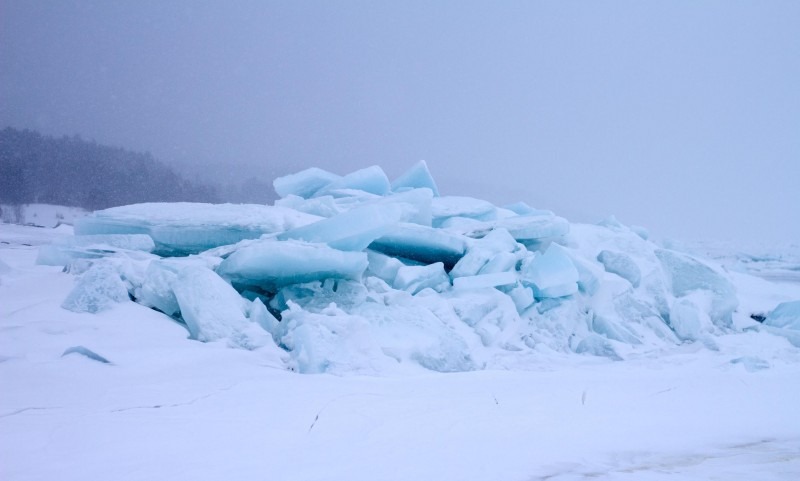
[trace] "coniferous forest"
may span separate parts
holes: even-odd
[[[219,194],[216,188],[188,181],[148,153],[140,153],[102,145],[76,137],[49,137],[33,131],[7,128],[0,130],[0,204],[42,203],[81,207],[90,210],[143,202],[173,202],[178,201],[219,202]]]

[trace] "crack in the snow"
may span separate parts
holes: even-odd
[[[124,412],[133,410],[150,409],[173,408],[191,405],[195,403],[221,393],[232,389],[239,383],[236,383],[228,387],[221,388],[213,392],[191,399],[188,401],[169,404],[160,404],[136,406],[121,408],[110,411],[112,413]]]
[[[0,418],[4,418],[14,416],[28,411],[39,410],[44,410],[61,409],[57,406],[55,407],[29,407],[18,409],[14,411],[4,414],[0,414]]]
[[[666,393],[677,389],[677,387],[670,387],[670,388],[659,391],[652,394],[650,395],[653,396],[654,396]]]

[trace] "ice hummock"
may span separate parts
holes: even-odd
[[[142,204],[98,211],[77,223],[76,236],[40,250],[42,263],[69,265],[72,273],[84,272],[63,307],[93,313],[131,299],[184,323],[191,338],[203,341],[221,341],[238,348],[281,347],[286,365],[301,372],[374,373],[409,365],[445,372],[516,365],[543,349],[623,360],[631,353],[683,343],[713,346],[712,336],[741,329],[733,319],[739,301],[726,273],[707,261],[657,245],[639,228],[625,226],[612,217],[597,225],[573,224],[549,211],[520,203],[499,207],[484,199],[441,195],[426,163],[420,161],[392,182],[378,165],[341,175],[314,168],[276,179],[273,186],[281,197],[274,205]],[[777,307],[766,319],[763,330],[784,334],[797,326],[796,307],[791,303]]]

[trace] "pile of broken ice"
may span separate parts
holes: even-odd
[[[377,165],[342,176],[314,168],[274,180],[279,199],[274,205],[142,204],[101,210],[75,223],[75,236],[40,250],[39,263],[64,266],[82,276],[62,306],[70,310],[95,312],[128,299],[160,311],[186,325],[192,339],[223,342],[247,349],[281,349],[287,366],[303,372],[377,372],[399,364],[417,364],[436,371],[457,371],[518,365],[545,352],[582,353],[620,359],[639,350],[696,340],[713,347],[713,335],[734,330],[732,315],[738,304],[734,287],[718,269],[695,258],[656,246],[642,229],[626,227],[611,219],[598,225],[572,224],[548,211],[534,209],[522,203],[501,207],[471,197],[441,196],[424,162],[420,162],[392,183]]]

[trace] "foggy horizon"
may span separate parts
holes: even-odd
[[[180,169],[185,178],[221,181],[256,177],[265,181],[313,166],[340,174],[379,164],[392,179],[421,159],[426,161],[443,195],[466,195],[504,204],[521,200],[577,222],[596,222],[612,214],[625,224],[643,225],[657,237],[779,243],[800,242],[800,88],[800,4],[789,2],[678,2],[667,4],[634,2],[480,3],[449,2],[396,4],[243,2],[238,4],[175,2],[5,2],[0,3],[0,128],[32,129],[51,136],[75,135],[104,144],[145,152]]]

